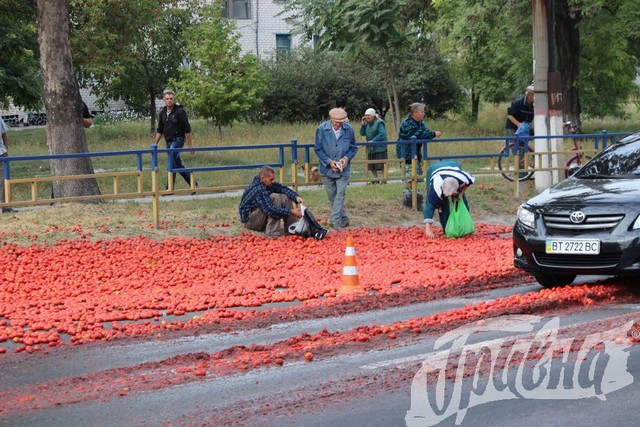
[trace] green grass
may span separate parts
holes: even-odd
[[[277,125],[259,125],[240,123],[222,130],[202,120],[193,120],[194,143],[198,147],[231,147],[243,145],[262,145],[287,143],[292,139],[297,139],[299,144],[312,144],[317,123]],[[402,173],[399,163],[393,160],[389,162],[390,177],[399,183],[386,185],[350,186],[346,207],[359,214],[353,224],[370,225],[405,223],[420,223],[421,213],[398,209],[403,186],[399,181]],[[57,204],[50,208],[35,210],[21,209],[18,215],[31,218],[38,227],[56,222],[66,215],[69,223],[92,225],[89,219],[101,217],[104,211],[124,224],[119,231],[132,227],[127,233],[148,233],[155,236],[171,235],[173,227],[167,226],[160,230],[150,230],[151,216],[150,203],[132,203],[108,202],[100,205],[94,213],[89,205],[74,205],[65,213],[52,213],[66,205]],[[520,202],[536,193],[531,181],[524,183],[516,197],[514,184],[506,181],[489,169],[490,161],[486,159],[462,159],[463,167],[477,176],[478,180],[470,196],[473,201],[472,214],[484,217],[512,215]],[[163,198],[161,204],[162,218],[173,224],[185,223],[222,223],[233,224],[237,219],[238,197],[167,201]],[[86,131],[88,145],[91,152],[117,151],[149,148],[154,140],[147,120],[94,126]],[[443,138],[501,136],[503,132],[505,105],[483,107],[477,124],[470,124],[455,116],[427,121],[428,128],[443,131]],[[194,155],[182,154],[188,167],[220,165],[259,164],[278,161],[278,149],[263,149],[199,152]],[[47,153],[44,128],[27,128],[9,131],[9,147],[11,156],[28,156]],[[197,177],[208,194],[213,194],[223,189],[242,189],[256,173],[255,169],[218,172],[197,173]],[[467,154],[496,153],[503,145],[503,141],[448,142],[439,144],[437,140],[429,146],[429,156],[459,156]],[[640,114],[630,106],[629,114],[633,119],[585,121],[583,128],[587,134],[605,128],[612,132],[640,130]],[[49,161],[29,161],[12,164],[11,177],[50,177]],[[121,157],[101,157],[93,159],[95,172],[131,170],[135,169],[135,160]],[[299,188],[314,212],[321,216],[329,214],[324,192],[316,184]],[[360,150],[353,165],[352,181],[356,183],[366,181],[365,150]],[[13,200],[30,200],[29,185],[11,187]],[[135,191],[137,183],[133,178],[122,178],[120,192]],[[109,194],[113,192],[111,179],[99,178],[102,194]],[[149,156],[145,156],[144,190],[150,190]],[[166,176],[164,161],[167,156],[161,155],[160,186],[164,187]],[[42,183],[38,196],[46,200],[51,192],[47,183]],[[236,227],[217,227],[216,232],[228,231],[236,233],[243,230]],[[291,182],[291,165],[285,167],[285,182]],[[303,171],[297,167],[298,183],[304,180]],[[177,188],[184,190],[188,187],[178,177]],[[395,160],[395,147],[390,146],[389,158]],[[304,152],[301,148],[298,153],[299,162],[304,162]],[[183,235],[191,225],[177,227]],[[192,230],[195,235],[202,235],[202,228]],[[284,155],[289,162],[290,154],[287,149]],[[360,123],[354,123],[357,133]],[[311,149],[312,163],[316,159]],[[11,221],[3,221],[4,227]]]

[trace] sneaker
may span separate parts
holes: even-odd
[[[15,212],[17,211],[10,207],[6,207],[8,208],[2,208],[2,213],[10,213]]]

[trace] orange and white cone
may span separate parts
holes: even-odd
[[[364,290],[360,284],[355,253],[355,249],[352,237],[348,236],[346,241],[345,260],[343,270],[343,283],[337,292],[340,295],[344,295],[356,293],[363,293]]]

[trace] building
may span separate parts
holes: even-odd
[[[293,34],[291,25],[284,21],[289,14],[283,14],[287,0],[225,0],[224,11],[224,17],[236,19],[237,30],[241,36],[239,40],[244,53],[252,52],[260,59],[267,59],[276,52],[288,52],[293,48],[302,46],[304,42],[301,36]]]

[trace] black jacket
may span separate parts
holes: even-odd
[[[163,134],[166,141],[169,141],[176,137],[184,137],[186,133],[191,133],[191,128],[186,111],[180,105],[175,104],[171,113],[167,115],[167,110],[166,106],[160,110],[157,131],[157,133]]]
[[[507,115],[511,115],[515,118],[520,122],[527,122],[532,123],[534,118],[534,104],[526,104],[526,96],[521,97],[513,101],[511,105],[507,111]],[[517,128],[508,118],[506,121],[506,128],[516,130]]]

